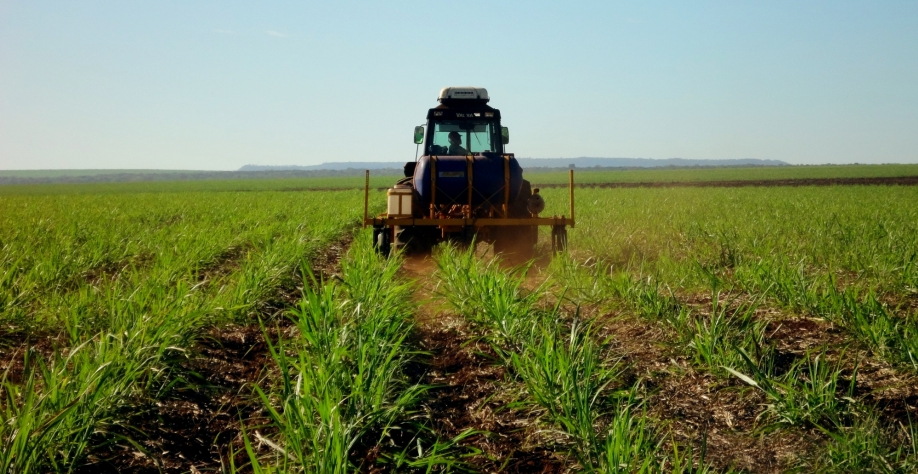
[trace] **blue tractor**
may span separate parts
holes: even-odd
[[[442,89],[438,99],[440,105],[428,110],[426,126],[417,126],[414,131],[414,142],[425,150],[421,157],[404,166],[405,177],[387,191],[387,211],[375,217],[368,216],[365,209],[364,226],[373,226],[375,247],[382,253],[387,254],[397,248],[422,251],[443,240],[470,241],[474,239],[493,244],[495,253],[524,258],[531,257],[538,240],[538,226],[551,226],[553,251],[565,250],[567,243],[566,226],[574,227],[573,171],[570,171],[570,216],[540,217],[546,205],[542,197],[523,176],[523,171],[513,154],[504,152],[509,140],[509,129],[501,125],[501,111],[488,105],[489,97],[486,89],[475,87],[448,87]],[[367,171],[366,201],[369,194],[369,171]]]

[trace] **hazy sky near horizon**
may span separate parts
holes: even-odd
[[[330,161],[396,161],[413,159],[412,127],[422,124],[441,87],[453,85],[485,86],[512,134],[508,150],[522,157],[760,158],[798,163],[918,163],[918,2],[841,1],[582,2],[505,1],[421,2],[16,1],[0,0],[0,169],[118,168],[123,169],[236,169],[245,164],[307,165]]]

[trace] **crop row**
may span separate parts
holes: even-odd
[[[121,298],[148,287],[169,293],[172,285],[187,284],[218,313],[244,314],[282,279],[302,255],[315,251],[353,222],[360,202],[357,193],[323,193],[334,205],[306,200],[291,204],[286,194],[223,194],[47,197],[4,200],[0,221],[0,318],[9,324],[37,325],[58,323],[88,305],[92,311],[99,311],[105,300]]]
[[[728,278],[742,267],[753,268],[762,264],[785,273],[797,271],[808,277],[832,277],[840,290],[851,288],[862,294],[870,291],[898,303],[914,298],[918,291],[918,207],[907,204],[918,202],[918,187],[839,186],[826,188],[691,188],[653,189],[582,189],[577,191],[577,228],[571,231],[571,243],[575,256],[590,257],[636,273],[653,274],[681,289],[690,291],[707,289],[710,272]],[[548,189],[542,191],[549,206],[545,214],[567,214],[566,190]]]
[[[688,296],[717,287],[731,291],[740,291],[788,311],[824,318],[846,329],[855,339],[886,360],[918,369],[918,325],[914,317],[918,287],[918,220],[915,207],[901,205],[918,197],[912,188],[837,187],[828,189],[796,188],[790,193],[787,189],[687,190],[582,191],[578,219],[582,222],[572,240],[576,255],[591,258],[597,273],[581,289],[594,288],[586,299],[594,299],[605,291],[596,284],[605,273],[626,273],[641,278],[649,276],[671,291]],[[610,222],[605,233],[597,231],[603,218]]]
[[[512,379],[526,386],[522,406],[529,405],[541,413],[540,418],[548,431],[558,431],[562,436],[558,448],[570,453],[579,472],[705,472],[694,468],[691,454],[676,448],[670,453],[660,449],[660,434],[650,426],[637,398],[640,383],[628,387],[622,359],[596,340],[591,321],[581,319],[578,311],[565,315],[559,305],[544,307],[545,287],[529,291],[523,289],[526,268],[508,271],[495,259],[484,261],[478,258],[473,248],[461,251],[447,245],[437,256],[438,273],[443,283],[440,293],[456,311],[466,317],[473,330],[481,335],[508,368]]]
[[[246,449],[250,463],[231,468],[261,472],[306,472],[339,473],[374,470],[383,466],[396,471],[447,470],[463,464],[452,448],[457,440],[439,440],[414,420],[421,401],[430,387],[413,382],[405,373],[415,354],[415,348],[407,341],[414,329],[414,309],[411,300],[412,284],[399,277],[400,258],[385,259],[376,253],[367,233],[362,233],[353,243],[334,280],[318,282],[305,268],[302,299],[286,314],[292,324],[269,349],[277,375],[255,390],[270,418],[270,437],[251,432],[246,439]],[[254,447],[259,444],[270,446],[269,453],[262,454]]]
[[[734,378],[754,389],[764,399],[756,423],[760,431],[791,430],[806,438],[806,431],[814,428],[822,446],[820,453],[795,453],[797,467],[842,472],[888,468],[896,472],[908,472],[918,466],[918,448],[913,441],[918,434],[918,428],[911,424],[885,418],[870,401],[872,394],[859,387],[859,365],[865,357],[858,348],[877,349],[876,340],[864,336],[880,334],[878,327],[889,331],[883,351],[875,349],[872,356],[882,358],[890,354],[897,331],[912,331],[909,325],[890,323],[884,309],[874,300],[859,302],[844,293],[825,293],[813,298],[819,308],[828,309],[816,315],[849,330],[851,338],[846,346],[839,347],[827,340],[819,342],[789,362],[779,362],[774,335],[782,323],[780,313],[777,320],[764,316],[763,308],[776,285],[772,283],[759,293],[728,291],[721,293],[720,280],[712,280],[710,304],[707,308],[680,299],[662,282],[649,275],[637,276],[625,271],[612,271],[602,265],[580,264],[567,259],[554,261],[554,273],[574,301],[583,300],[604,308],[624,308],[625,312],[663,326],[669,336],[664,342],[689,359],[695,368],[722,380]],[[904,362],[900,352],[893,352],[892,364]]]
[[[305,199],[292,205],[286,195],[226,194],[44,197],[4,200],[0,229],[2,240],[0,294],[3,321],[17,338],[2,341],[9,358],[3,378],[0,405],[0,468],[6,472],[69,472],[87,463],[89,453],[117,442],[135,443],[133,431],[127,422],[135,407],[170,390],[176,380],[175,367],[190,356],[203,329],[216,322],[250,317],[284,286],[294,283],[295,268],[354,224],[359,193],[324,193],[325,202]]]

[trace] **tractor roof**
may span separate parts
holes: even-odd
[[[485,103],[489,101],[488,91],[484,88],[467,86],[465,87],[446,87],[442,89],[438,98],[438,101],[442,102],[445,100],[480,100],[485,102]]]
[[[486,89],[478,87],[447,87],[442,89],[438,98],[440,105],[429,110],[427,117],[428,119],[500,119],[500,111],[487,105],[489,97]]]

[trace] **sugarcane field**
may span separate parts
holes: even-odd
[[[918,58],[918,4],[906,2],[527,2],[54,2],[0,2],[0,474],[373,474],[406,473],[560,474],[918,473]]]
[[[681,176],[620,172],[642,186],[583,171],[576,193],[576,221],[564,250],[552,249],[551,228],[541,228],[531,258],[511,262],[487,243],[458,237],[419,251],[407,248],[382,255],[362,217],[365,189],[309,190],[310,179],[261,181],[254,191],[248,182],[200,182],[153,186],[142,191],[95,184],[4,186],[0,214],[2,242],[2,460],[7,471],[154,472],[222,471],[261,472],[690,472],[810,470],[882,462],[903,473],[915,464],[913,416],[916,393],[918,209],[918,187],[896,183],[916,167],[885,168],[889,184],[844,184],[849,168],[811,168],[812,177],[798,177],[789,169],[778,184],[741,168],[699,183],[675,180]],[[561,174],[532,174],[550,215],[567,213],[569,193]],[[386,187],[369,191],[370,214],[385,213]],[[824,179],[832,185],[788,185],[803,179]]]

